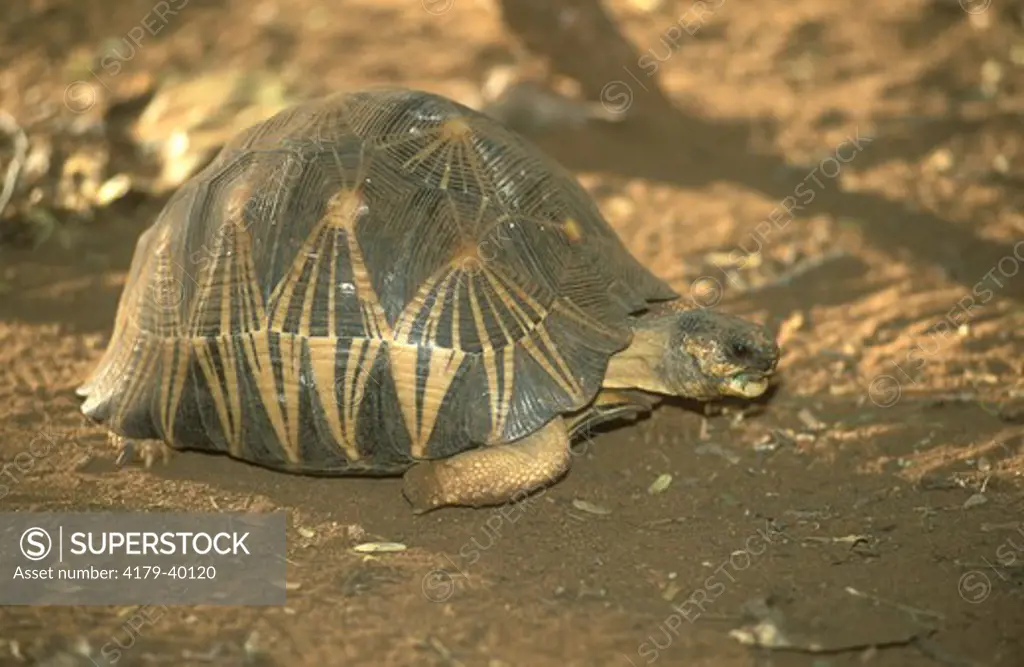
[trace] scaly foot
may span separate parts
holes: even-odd
[[[447,459],[419,463],[405,473],[403,493],[417,515],[443,506],[456,505],[476,507],[501,504],[522,499],[531,492],[554,481],[568,470],[570,459],[569,436],[563,418],[558,417],[536,432],[516,442],[500,445],[488,446],[464,452]]]

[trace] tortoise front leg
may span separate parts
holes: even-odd
[[[591,429],[607,422],[622,419],[635,419],[644,414],[651,412],[662,399],[658,396],[635,390],[602,389],[591,404],[582,410],[566,416],[566,425],[572,439],[576,439],[581,435],[589,436]]]
[[[417,514],[448,505],[479,506],[498,505],[524,497],[531,492],[554,481],[568,470],[570,459],[570,441],[564,418],[558,417],[533,434],[513,443],[489,446],[464,452],[444,460],[421,462],[404,474],[403,493]]]

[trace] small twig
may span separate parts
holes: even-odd
[[[14,156],[7,168],[2,190],[0,190],[0,215],[4,211],[13,195],[18,178],[27,158],[28,144],[27,135],[11,114],[4,110],[0,109],[0,130],[9,135],[13,138]]]
[[[865,534],[852,534],[847,536],[837,537],[828,537],[808,536],[801,538],[805,541],[823,543],[843,543],[850,544],[851,548],[862,542],[870,544],[874,539],[873,535]]]
[[[965,569],[981,569],[994,567],[989,563],[977,562],[961,561],[954,558],[953,563],[958,566]],[[1012,562],[1008,564],[999,563],[1003,568],[1011,570],[1016,569],[1024,569],[1024,563],[1018,563]]]
[[[182,650],[181,657],[187,660],[194,660],[200,662],[215,662],[224,652],[225,645],[219,641],[206,651],[202,652],[198,652],[187,649]]]
[[[876,603],[894,608],[907,613],[916,619],[921,616],[930,617],[937,620],[945,620],[945,616],[940,613],[912,607],[895,602],[886,600],[870,594],[859,591],[851,587],[846,587],[845,591],[853,596],[871,600]]]
[[[465,667],[464,663],[456,659],[448,648],[438,639],[432,636],[428,636],[423,643],[434,651],[441,659],[447,667]]]
[[[658,527],[663,525],[679,523],[686,523],[686,517],[670,517],[668,518],[655,519],[643,522],[642,524],[636,525],[636,527],[641,529]]]
[[[1024,523],[1017,521],[1011,521],[1013,522],[999,523],[982,523],[979,529],[983,532],[990,532],[1000,530],[1020,530],[1024,527]]]
[[[903,638],[872,642],[860,642],[837,645],[827,645],[815,642],[802,642],[798,643],[787,638],[771,622],[763,622],[751,628],[730,631],[730,636],[742,644],[771,650],[818,655],[833,655],[870,650],[907,647],[915,644],[937,632],[934,628],[927,628]]]

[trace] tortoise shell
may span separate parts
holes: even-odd
[[[557,415],[586,407],[599,390],[610,356],[631,342],[628,315],[678,295],[633,258],[576,179],[537,148],[491,118],[438,95],[408,89],[376,89],[330,96],[285,110],[233,138],[210,164],[183,185],[139,239],[118,308],[111,341],[98,367],[78,391],[84,413],[122,437],[161,440],[175,448],[214,451],[273,468],[310,473],[398,473],[418,460],[444,458],[474,447],[514,441],[537,430]]]

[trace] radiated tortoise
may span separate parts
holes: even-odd
[[[160,441],[174,448],[217,452],[275,469],[306,474],[404,475],[404,494],[417,513],[445,505],[482,506],[515,500],[559,477],[570,466],[572,437],[592,424],[649,410],[663,394],[706,400],[728,395],[752,398],[764,393],[780,354],[768,330],[752,321],[685,304],[678,294],[631,255],[580,184],[551,157],[496,121],[434,93],[384,88],[338,94],[294,106],[242,132],[227,144],[212,163],[182,186],[138,241],[108,347],[97,368],[78,390],[83,412],[118,438]]]

